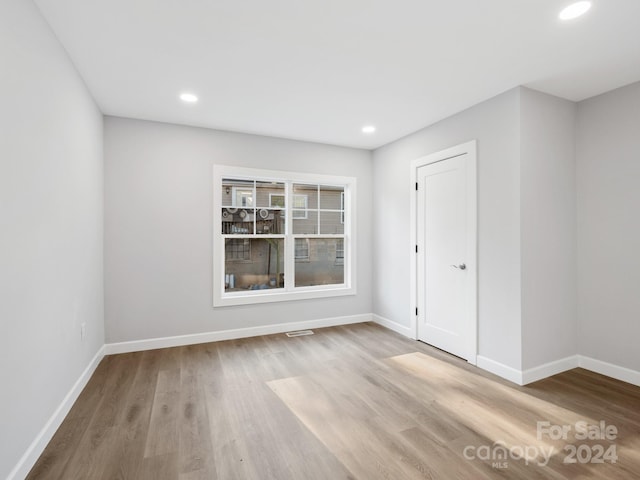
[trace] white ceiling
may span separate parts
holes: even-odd
[[[586,16],[566,23],[557,19],[558,11],[573,0],[35,0],[105,114],[206,127],[365,148],[376,148],[520,84],[573,100],[580,100],[640,80],[640,0],[596,0]],[[181,91],[192,91],[201,98],[196,105],[185,105],[176,98]],[[377,133],[367,136],[360,131],[363,124],[376,124]]]

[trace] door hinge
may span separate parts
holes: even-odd
[[[418,191],[418,182],[416,182],[415,185],[415,190]]]
[[[418,253],[418,245],[416,245],[415,248],[415,252]]]
[[[416,306],[415,313],[417,317],[418,315],[418,309]]]

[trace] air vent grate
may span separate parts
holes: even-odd
[[[301,331],[286,332],[287,337],[294,337],[312,335],[315,333],[311,330],[299,330]]]

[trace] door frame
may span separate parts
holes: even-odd
[[[417,257],[416,248],[419,244],[417,222],[418,207],[417,202],[417,187],[418,169],[427,165],[463,155],[468,155],[467,176],[467,183],[466,187],[469,194],[469,201],[467,207],[467,249],[465,261],[467,265],[467,275],[471,275],[471,280],[468,295],[468,304],[467,315],[473,320],[468,322],[473,325],[472,333],[474,340],[474,348],[469,363],[476,365],[478,350],[478,286],[477,239],[478,235],[477,222],[477,141],[473,140],[468,142],[415,159],[411,163],[411,181],[410,186],[412,193],[410,203],[410,247],[411,251],[410,272],[410,324],[414,339],[418,339],[418,315],[416,314],[418,302]]]

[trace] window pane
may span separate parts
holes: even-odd
[[[293,234],[318,234],[318,213],[315,211],[311,211],[293,210]],[[306,217],[302,216],[302,213],[306,213]]]
[[[342,195],[344,191],[344,187],[340,186],[320,186],[320,209],[338,210],[342,210],[341,201]]]
[[[318,185],[304,184],[293,184],[293,203],[292,208],[305,209],[305,208],[314,209],[318,209]]]
[[[284,183],[276,182],[256,181],[256,206],[259,208],[284,208],[285,204],[284,201],[285,191],[285,187]]]
[[[235,196],[238,191],[242,191],[249,192],[249,195],[252,195],[253,187],[253,181],[228,178],[222,180],[221,190],[222,206],[232,206],[236,205],[236,201]]]
[[[262,208],[256,211],[257,218],[256,227],[256,234],[270,235],[279,234],[285,234],[285,210],[277,210]]]
[[[309,260],[306,262],[296,262],[295,267],[295,286],[298,287],[322,285],[344,284],[344,256],[343,239],[327,238],[308,238],[308,250]],[[342,257],[338,257],[341,253]]]
[[[264,238],[241,239],[225,239],[225,292],[272,289],[284,287],[284,240],[279,238]]]
[[[221,217],[222,225],[221,234],[254,234],[254,227],[253,218],[255,214],[255,210],[251,209],[245,209],[234,207],[223,207]]]
[[[254,182],[250,180],[243,180],[230,178],[222,179],[222,186],[221,190],[222,200],[222,206],[241,207],[254,207]]]
[[[344,225],[341,220],[342,220],[342,214],[338,211],[334,212],[330,212],[320,211],[320,234],[344,234]]]

